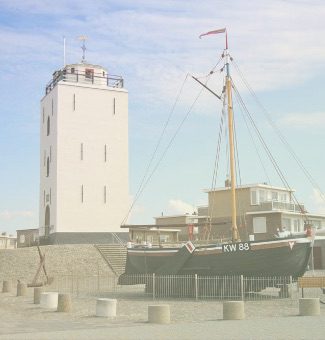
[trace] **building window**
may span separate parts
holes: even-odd
[[[80,150],[80,155],[82,161],[83,159],[83,143],[81,143]]]
[[[116,111],[116,98],[114,98],[113,101],[113,115],[115,115]]]
[[[104,187],[104,202],[106,205],[107,201],[107,193],[106,184]]]
[[[266,223],[266,217],[254,217],[253,220],[253,232],[256,233],[265,233],[267,232]]]
[[[47,124],[47,136],[51,135],[50,134],[50,118],[48,115]]]
[[[301,220],[299,219],[294,219],[293,222],[293,232],[300,232],[301,230]]]
[[[267,200],[266,198],[267,196],[265,190],[259,190],[259,202],[262,203],[266,201]]]
[[[285,203],[289,201],[288,198],[288,197],[287,193],[281,193],[279,194],[280,200],[281,202]]]
[[[251,190],[251,205],[257,205],[259,204],[258,199],[257,190]]]
[[[47,163],[46,173],[46,177],[49,177],[50,171],[50,161],[48,156],[47,158],[47,162],[46,165]]]
[[[313,227],[317,228],[315,229],[320,229],[322,228],[322,224],[321,220],[309,220],[309,222],[312,226]]]
[[[44,149],[43,163],[44,168],[46,165],[46,152]]]
[[[76,96],[74,93],[73,98],[73,111],[75,111],[76,105]]]
[[[74,74],[75,72],[75,68],[73,67],[71,67],[71,74]]]
[[[107,162],[107,146],[105,143],[104,150],[104,161]]]
[[[42,111],[42,121],[44,125],[45,117],[45,111],[43,106]]]
[[[81,203],[85,202],[84,201],[84,187],[82,184],[81,189]]]
[[[289,218],[282,218],[282,230],[285,229],[289,231],[291,230],[291,219]]]
[[[272,194],[272,201],[278,201],[278,192],[273,191]]]

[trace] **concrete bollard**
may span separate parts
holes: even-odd
[[[223,320],[241,320],[245,318],[244,303],[243,301],[228,301],[223,303]]]
[[[11,281],[3,281],[3,285],[2,290],[3,293],[7,293],[11,292]]]
[[[170,322],[170,309],[169,305],[149,305],[148,308],[148,322],[150,323],[165,324],[169,324]]]
[[[56,292],[42,292],[41,295],[40,303],[41,307],[46,308],[53,309],[57,309],[58,303],[58,293]]]
[[[41,293],[43,293],[43,288],[41,287],[35,287],[34,290],[34,304],[40,304],[41,298]]]
[[[117,301],[116,299],[98,298],[96,304],[96,316],[103,317],[115,317],[116,315],[116,311]]]
[[[60,312],[71,312],[72,306],[72,304],[70,294],[59,294],[58,297],[58,304],[57,311]]]
[[[320,315],[320,303],[319,298],[300,298],[299,301],[299,315],[304,316],[315,316]]]
[[[284,284],[282,285],[281,285],[279,293],[279,297],[282,298],[288,298],[292,296],[290,287],[288,286],[290,285]]]
[[[27,294],[27,285],[25,283],[19,282],[17,284],[17,296],[26,296]]]

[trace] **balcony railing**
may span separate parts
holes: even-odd
[[[269,202],[264,202],[260,203],[258,210],[265,211],[272,211],[276,210],[294,212],[300,213],[305,212],[305,208],[303,204],[298,204],[286,202],[274,201],[267,201]]]
[[[91,84],[105,86],[113,88],[123,88],[123,79],[121,76],[111,75],[107,75],[103,76],[102,74],[91,73],[85,72],[75,72],[77,71],[72,72],[68,70],[60,70],[55,73],[52,80],[47,84],[45,90],[45,94],[48,94],[55,87],[57,83],[61,81],[87,84]]]

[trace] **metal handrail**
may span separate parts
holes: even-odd
[[[124,247],[125,247],[126,244],[123,241],[115,232],[112,232],[111,234],[113,238],[117,241],[118,244]]]
[[[104,85],[108,87],[117,88],[123,88],[124,84],[124,80],[121,76],[113,75],[97,75],[96,73],[78,72],[72,72],[66,69],[55,72],[55,75],[51,81],[46,85],[45,90],[46,96],[55,87],[57,83],[61,81],[70,82],[75,82],[99,85]]]

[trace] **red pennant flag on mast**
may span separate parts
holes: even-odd
[[[200,35],[199,37],[201,40],[201,37],[206,35],[217,34],[224,33],[226,32],[226,28],[221,28],[223,29],[219,29],[207,32]]]

